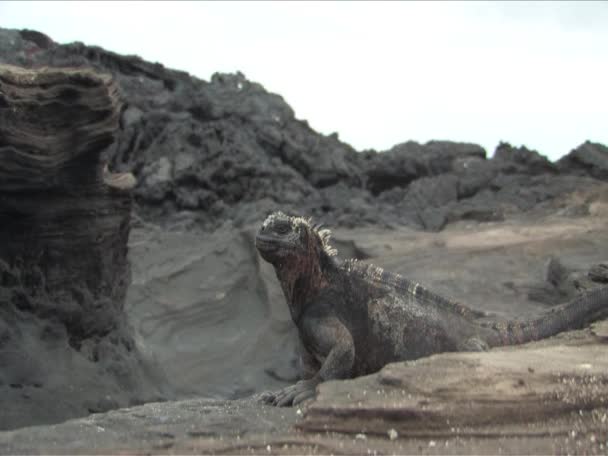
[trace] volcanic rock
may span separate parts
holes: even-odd
[[[573,150],[567,155],[559,160],[557,165],[561,170],[569,172],[574,172],[578,174],[591,176],[597,179],[608,180],[608,147],[602,144],[586,141],[585,143]]]
[[[540,203],[552,203],[575,188],[593,184],[593,179],[606,179],[605,147],[588,142],[555,165],[537,152],[503,143],[499,145],[493,158],[487,159],[485,150],[474,144],[434,141],[422,144],[411,141],[400,144],[385,152],[367,151],[359,153],[335,135],[322,135],[311,129],[307,122],[296,118],[292,109],[281,96],[269,92],[260,84],[249,80],[242,74],[215,74],[207,81],[131,56],[124,56],[81,43],[58,44],[38,31],[0,29],[0,61],[30,67],[43,65],[85,67],[113,75],[125,101],[121,111],[116,141],[105,153],[112,169],[133,173],[137,179],[135,191],[137,212],[146,219],[164,224],[183,211],[195,212],[196,224],[207,231],[214,231],[227,220],[234,220],[241,226],[261,221],[268,212],[276,209],[313,215],[320,221],[347,227],[378,225],[388,227],[404,225],[434,231],[460,220],[486,221],[503,219],[510,212],[530,211]]]

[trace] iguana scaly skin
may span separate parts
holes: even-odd
[[[316,385],[325,380],[350,378],[375,372],[390,362],[410,360],[441,352],[482,350],[496,346],[518,344],[547,337],[565,330],[579,328],[594,320],[608,315],[608,287],[597,289],[549,312],[534,320],[522,322],[512,321],[485,323],[479,320],[484,314],[436,294],[419,284],[375,266],[348,260],[340,263],[333,258],[336,252],[328,244],[330,232],[312,225],[309,220],[276,212],[265,220],[256,237],[256,246],[261,256],[273,265],[287,301],[292,318],[298,329],[302,348],[300,359],[304,380],[277,393],[264,396],[267,401],[279,406],[296,404],[314,395]]]

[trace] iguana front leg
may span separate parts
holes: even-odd
[[[336,318],[309,318],[303,317],[300,329],[300,336],[305,349],[320,362],[321,366],[317,373],[308,379],[302,380],[297,383],[278,392],[272,400],[272,405],[283,406],[295,405],[314,396],[316,387],[320,383],[327,380],[349,378],[351,375],[355,357],[355,351],[353,339],[347,328]]]
[[[298,361],[298,368],[301,379],[311,379],[320,369],[321,365],[317,359],[308,351],[304,345],[301,340],[299,340],[298,349],[299,354]]]

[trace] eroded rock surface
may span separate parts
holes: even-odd
[[[133,280],[127,296],[127,312],[145,344],[168,373],[169,380],[179,396],[198,395],[219,398],[235,398],[247,396],[266,388],[277,388],[297,379],[295,349],[296,335],[279,286],[275,279],[274,270],[258,256],[254,246],[253,231],[241,230],[226,222],[220,231],[208,234],[173,226],[164,229],[148,225],[136,224],[131,235],[130,246],[133,269]]]
[[[0,336],[0,428],[4,429],[56,421],[162,397],[157,387],[155,370],[142,359],[136,346],[123,309],[130,278],[127,247],[130,226],[131,196],[129,186],[117,184],[126,177],[103,172],[100,154],[113,142],[119,114],[117,90],[110,77],[97,75],[87,70],[55,69],[27,70],[1,64],[0,69]]]

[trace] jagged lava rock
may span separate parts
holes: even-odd
[[[440,230],[448,223],[464,219],[481,221],[502,220],[508,211],[526,211],[581,186],[592,184],[584,167],[556,166],[535,151],[500,144],[493,159],[486,159],[486,151],[478,145],[445,141],[431,141],[425,144],[406,142],[384,152],[366,151],[359,153],[335,135],[322,135],[312,130],[306,121],[299,120],[283,98],[246,79],[243,74],[215,74],[209,82],[132,56],[124,56],[80,43],[59,45],[38,31],[0,29],[0,61],[31,67],[42,65],[88,67],[112,74],[124,95],[125,103],[121,111],[116,141],[105,153],[114,169],[131,172],[138,178],[135,191],[137,213],[162,223],[185,210],[207,231],[215,230],[228,218],[241,226],[260,222],[269,211],[278,209],[312,215],[323,222],[350,227],[375,224],[386,226],[408,225],[427,230]],[[591,177],[602,178],[602,173],[592,172]]]
[[[159,398],[162,379],[139,353],[123,310],[130,272],[127,256],[131,202],[129,176],[105,173],[99,156],[112,142],[117,125],[120,105],[116,87],[109,76],[100,76],[86,70],[56,69],[29,70],[0,64],[0,364],[0,428],[5,429],[34,424],[49,423],[89,413]]]
[[[365,172],[367,179],[367,186],[374,195],[395,187],[405,187],[418,178],[437,175],[451,171],[453,161],[468,157],[485,158],[485,150],[476,144],[456,143],[445,141],[431,141],[424,145],[411,141],[394,146],[391,150],[381,153],[371,151],[361,154],[365,163]]]
[[[557,162],[558,167],[565,172],[573,172],[578,174],[587,175],[603,180],[608,180],[608,147],[602,144],[586,141],[585,143],[573,150],[567,155]]]

